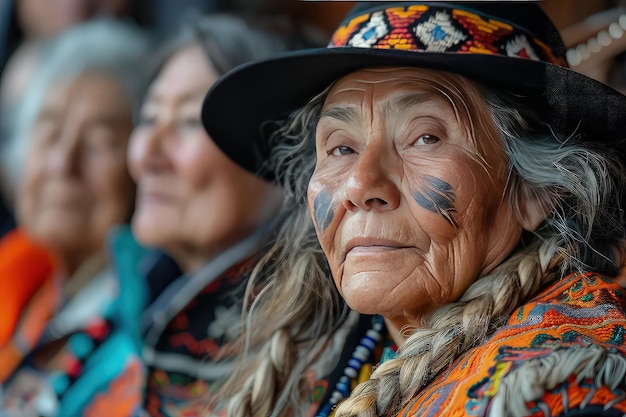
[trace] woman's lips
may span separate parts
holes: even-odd
[[[358,238],[353,238],[348,241],[345,247],[345,252],[346,256],[349,254],[360,254],[377,253],[383,251],[402,249],[405,249],[410,247],[403,243],[394,240],[382,238],[366,237],[356,237]]]
[[[141,204],[169,204],[174,203],[176,199],[171,195],[166,193],[160,192],[153,192],[150,191],[146,192],[140,192],[139,197]]]

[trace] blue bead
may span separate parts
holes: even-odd
[[[374,28],[371,28],[362,34],[363,39],[368,40],[374,36],[376,32]]]
[[[348,382],[344,382],[337,384],[337,385],[336,389],[347,395],[348,393],[348,389],[349,387]]]
[[[366,333],[366,335],[375,341],[378,341],[380,338],[380,334],[374,330],[368,330]]]
[[[375,341],[370,338],[366,336],[367,337],[363,337],[360,341],[360,344],[369,349],[370,351],[374,349],[376,344],[375,345]]]
[[[347,376],[351,378],[355,378],[358,376],[358,372],[354,369],[350,367],[346,367],[344,370],[344,372]]]
[[[360,369],[362,366],[362,362],[355,358],[351,358],[348,362],[348,366],[349,366],[355,369]]]

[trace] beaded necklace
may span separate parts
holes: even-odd
[[[327,403],[317,412],[316,417],[327,417],[332,416],[337,405],[343,400],[348,397],[355,385],[368,379],[372,372],[372,367],[374,360],[373,353],[377,345],[381,341],[384,324],[384,320],[380,315],[372,316],[371,325],[354,349],[351,356],[346,365],[341,376],[336,383]],[[387,347],[384,350],[384,356],[389,356],[388,352],[394,349]]]

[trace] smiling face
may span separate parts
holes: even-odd
[[[133,133],[128,157],[131,174],[138,184],[136,208],[132,221],[133,232],[142,243],[163,248],[176,260],[185,272],[194,270],[219,253],[252,232],[259,224],[268,220],[278,208],[282,200],[282,192],[279,188],[259,179],[238,166],[225,156],[205,132],[200,119],[200,111],[204,95],[218,77],[201,47],[194,45],[181,50],[168,60],[154,82],[142,110],[142,121]]]
[[[505,196],[508,168],[502,144],[486,107],[474,85],[459,76],[432,71],[407,68],[386,68],[358,71],[341,79],[331,88],[324,104],[316,132],[317,164],[308,188],[308,202],[321,245],[328,259],[336,286],[351,308],[363,313],[377,313],[392,321],[398,328],[405,324],[419,324],[419,317],[442,305],[458,299],[471,283],[498,265],[514,248],[521,238],[522,228]]]
[[[61,255],[61,261],[70,273],[88,257],[103,248],[106,233],[110,227],[128,220],[133,202],[134,185],[128,174],[125,156],[132,125],[131,104],[122,86],[113,77],[104,74],[86,73],[72,80],[57,80],[47,92],[33,129],[31,146],[26,159],[23,182],[18,197],[18,211],[19,223],[34,238],[46,244]]]

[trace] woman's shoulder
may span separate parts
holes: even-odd
[[[21,340],[30,346],[35,344],[37,339],[30,330],[26,336],[20,334],[20,324],[24,322],[24,312],[30,305],[37,304],[36,309],[40,311],[43,318],[51,316],[60,300],[60,295],[54,278],[56,271],[53,254],[45,248],[29,238],[25,232],[18,228],[5,235],[0,239],[0,300],[0,346],[10,343],[12,339]],[[41,329],[46,326],[42,323]],[[16,332],[21,335],[16,337]]]
[[[525,337],[529,334],[538,333],[532,339],[530,346],[546,343],[548,339],[560,340],[563,346],[577,343],[610,345],[615,348],[624,349],[624,340],[623,335],[626,324],[626,293],[622,287],[604,275],[592,273],[573,274],[558,281],[534,298],[514,311],[506,324],[494,334],[493,340],[505,339],[512,337]],[[545,333],[550,333],[551,337],[547,337]]]
[[[463,355],[442,375],[418,394],[402,414],[426,416],[453,415],[456,411],[472,416],[501,415],[544,415],[542,410],[550,410],[551,415],[557,415],[575,409],[593,412],[618,411],[626,414],[626,344],[624,337],[626,327],[625,296],[623,289],[602,274],[587,273],[571,275],[559,281],[513,312],[506,323],[497,330],[487,341]]]
[[[575,307],[588,308],[604,304],[613,304],[617,306],[626,307],[626,293],[623,287],[607,276],[599,273],[589,272],[584,273],[574,273],[559,280],[528,302],[528,304],[561,304]]]

